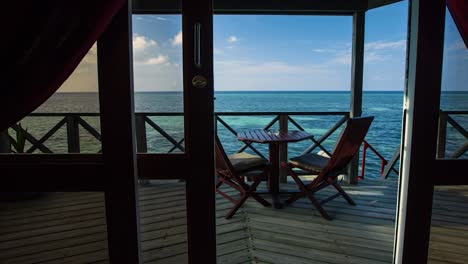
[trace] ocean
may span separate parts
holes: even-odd
[[[231,92],[224,91],[215,93],[215,112],[314,112],[349,111],[350,101],[350,92],[317,91],[243,92]],[[375,119],[366,138],[369,143],[387,159],[390,159],[400,142],[402,118],[403,92],[377,92],[365,91],[363,95],[363,115],[373,115]],[[66,113],[70,112],[95,113],[99,111],[98,97],[97,93],[57,93],[34,112],[39,113]],[[182,112],[183,107],[182,94],[178,92],[136,92],[135,97],[135,106],[136,112]],[[328,131],[342,116],[334,116],[292,115],[291,117],[296,121],[307,131],[313,134],[316,139]],[[262,128],[272,120],[275,116],[257,115],[255,116],[220,116],[224,121],[237,131]],[[39,139],[60,120],[60,117],[27,117],[20,123],[33,135]],[[183,138],[183,117],[156,116],[150,118],[177,141]],[[468,92],[447,92],[442,94],[441,105],[442,110],[468,110]],[[147,136],[148,152],[159,153],[166,153],[174,146],[153,129],[147,125]],[[230,154],[238,150],[242,145],[231,132],[218,122],[218,134],[226,150]],[[66,130],[63,126],[55,135],[45,142],[46,146],[56,153],[67,153]],[[94,153],[100,150],[100,143],[85,130],[81,128],[80,135],[81,153]],[[466,140],[449,125],[448,129],[447,152],[451,153]],[[366,168],[366,177],[373,178],[379,177],[379,161],[374,154],[368,153]],[[288,145],[288,153],[290,157],[300,154],[311,145],[312,141],[304,141]],[[331,150],[341,129],[324,141],[324,147]],[[468,116],[452,116],[458,122],[468,130]],[[85,120],[99,131],[99,119],[95,117],[84,117]],[[267,146],[259,144],[254,146],[267,157]],[[290,124],[289,129],[296,129]],[[468,158],[466,153],[463,158]]]

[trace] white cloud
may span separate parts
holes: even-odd
[[[231,43],[237,42],[240,40],[235,36],[229,36],[227,40],[230,44]]]
[[[258,61],[247,59],[242,60],[216,60],[214,66],[216,90],[318,90],[322,89],[339,90],[347,89],[349,85],[349,69],[344,69],[345,67],[329,67],[323,64],[295,64],[277,60],[273,61]]]
[[[274,74],[285,73],[295,73],[299,74],[317,72],[324,72],[320,66],[310,65],[294,65],[279,61],[268,61],[264,62],[260,61],[238,60],[232,60],[228,61],[218,61],[214,63],[219,67],[220,70],[229,69],[228,72],[244,72],[254,74],[264,74],[270,76]]]
[[[400,40],[396,41],[380,41],[370,42],[365,44],[365,48],[364,57],[366,63],[391,60],[394,56],[395,52],[401,52],[405,50],[406,46],[406,40]],[[340,50],[316,49],[315,52],[332,52],[337,55],[331,60],[331,63],[351,65],[352,55],[351,47],[348,48]]]
[[[365,49],[366,51],[371,50],[377,50],[396,49],[402,49],[406,48],[406,40],[400,40],[396,41],[380,41],[370,42],[365,45]]]
[[[165,21],[168,20],[166,18],[157,16],[158,17],[154,17],[158,20]]]
[[[312,49],[313,52],[320,53],[329,53],[336,52],[336,50],[330,49]]]
[[[158,45],[156,41],[145,36],[134,34],[133,39],[133,56],[135,64],[150,65],[154,65],[161,64],[165,63],[169,61],[169,57],[165,55],[160,54],[158,55],[154,55],[160,53]]]
[[[333,64],[337,64],[350,65],[351,63],[351,53],[348,53],[348,52],[339,55],[332,59],[330,63]]]
[[[149,65],[155,65],[165,63],[169,61],[169,58],[167,56],[163,55],[158,55],[160,56],[152,57],[151,57],[145,60],[140,61],[136,62],[139,63]]]
[[[158,56],[148,60],[144,63],[139,63],[134,65],[134,83],[135,91],[182,91],[182,69],[181,65],[167,61],[167,57],[162,56]]]
[[[147,37],[136,34],[134,34],[133,37],[133,50],[135,53],[144,51],[144,50],[148,48],[157,46],[157,42],[154,40],[147,38]]]
[[[173,38],[172,43],[173,46],[181,45],[182,43],[182,31],[181,31]]]

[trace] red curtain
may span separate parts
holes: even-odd
[[[446,0],[447,6],[451,14],[454,21],[457,26],[461,36],[463,39],[466,47],[468,48],[468,0]]]
[[[114,16],[127,1],[123,0],[45,0],[41,1],[33,0],[24,0],[22,1],[8,1],[2,9],[1,21],[3,38],[2,39],[2,64],[6,66],[3,72],[0,107],[0,131],[3,131],[33,111],[49,98],[71,74],[98,38],[104,31]]]

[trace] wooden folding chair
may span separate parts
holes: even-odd
[[[255,192],[258,185],[268,176],[270,165],[267,159],[245,153],[238,153],[233,155],[227,156],[217,135],[215,141],[216,173],[217,177],[216,188],[216,192],[235,204],[225,217],[226,219],[230,219],[250,196],[264,206],[271,206],[271,204],[261,197]],[[223,183],[237,190],[240,194],[240,199],[237,200],[220,189]],[[255,176],[248,176],[253,180],[252,184],[248,184],[245,180],[244,174],[259,170],[261,173]]]
[[[291,196],[285,203],[290,204],[303,197],[307,197],[325,219],[330,220],[332,219],[322,206],[324,204],[342,195],[346,201],[352,205],[356,205],[349,195],[342,189],[337,180],[338,175],[343,174],[347,166],[358,152],[372,122],[375,117],[362,117],[360,118],[352,118],[347,121],[347,124],[338,141],[330,158],[312,153],[306,154],[290,159],[287,164],[283,164],[288,170],[289,175],[293,178],[300,190],[300,192]],[[319,202],[314,196],[314,193],[330,185],[331,185],[339,192]],[[298,168],[306,171],[312,174],[319,174],[313,181],[306,185],[292,168]]]

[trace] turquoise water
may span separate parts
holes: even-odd
[[[350,101],[350,92],[215,92],[215,112],[306,112],[349,111]],[[393,153],[400,143],[403,97],[403,92],[363,92],[363,115],[374,115],[375,119],[367,136],[366,140],[380,152],[385,158],[390,159]],[[35,112],[57,112],[61,113],[74,112],[94,113],[98,112],[98,97],[96,93],[57,93]],[[182,112],[183,105],[181,93],[173,92],[136,92],[135,97],[135,104],[136,112]],[[306,130],[317,138],[321,136],[339,120],[342,116],[291,116]],[[264,128],[275,116],[261,115],[263,116],[221,116],[236,131],[258,128]],[[38,139],[43,135],[60,119],[56,117],[27,117],[21,124]],[[151,117],[151,119],[178,141],[183,138],[183,117]],[[444,93],[442,97],[441,108],[445,110],[468,110],[468,93]],[[173,145],[147,125],[148,152],[167,153]],[[67,152],[66,131],[63,127],[51,138],[45,143],[53,152],[62,153]],[[220,124],[218,124],[218,133],[228,153],[236,152],[241,146],[234,135]],[[82,129],[80,130],[81,152],[96,152],[100,150],[100,143],[88,133]],[[449,153],[466,140],[449,126],[447,148]],[[366,177],[378,177],[379,162],[374,155],[370,153],[366,170]],[[288,145],[288,156],[300,155],[311,144],[309,140]],[[340,128],[323,145],[331,151]],[[99,131],[99,120],[96,116],[83,118]],[[467,116],[454,116],[454,118],[468,130],[468,121]],[[265,155],[267,155],[266,146],[262,145],[255,146]],[[295,129],[291,124],[290,129]]]

